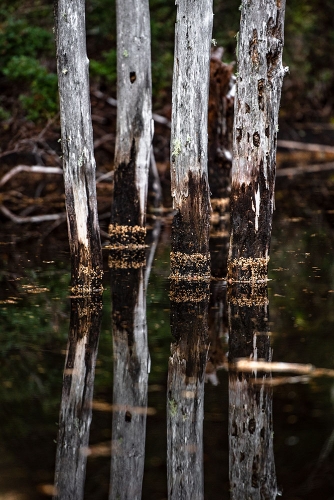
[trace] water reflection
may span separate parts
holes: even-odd
[[[271,379],[271,373],[247,372],[238,372],[232,369],[229,373],[229,458],[230,494],[231,500],[252,499],[275,499],[277,495],[277,489],[273,445],[272,396],[272,385],[267,381]],[[238,358],[271,361],[271,352],[269,331],[267,290],[265,286],[258,287],[249,285],[234,284],[229,291],[228,303],[229,323],[229,362],[233,364]]]
[[[113,345],[113,406],[110,489],[109,494],[110,500],[119,499],[141,499],[144,468],[147,407],[148,376],[150,368],[150,359],[147,338],[146,307],[146,287],[159,233],[160,227],[158,222],[151,234],[152,243],[147,256],[147,268],[146,261],[145,248],[136,247],[128,249],[111,249],[109,259],[113,310],[112,317]]]
[[[167,418],[167,459],[168,493],[168,499],[204,499],[203,458],[203,429],[204,407],[204,378],[208,349],[208,322],[209,284],[204,282],[171,281],[171,322],[172,334],[175,340],[171,348],[168,371]]]
[[[89,439],[89,435],[92,413],[92,404],[96,359],[101,322],[102,300],[100,296],[85,298],[76,298],[71,300],[71,314],[69,336],[63,381],[62,397],[61,401],[57,447],[55,477],[55,499],[81,499],[84,495],[84,488]]]

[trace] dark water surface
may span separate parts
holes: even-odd
[[[326,209],[305,206],[280,210],[280,199],[291,196],[283,190],[278,193],[278,206],[274,221],[268,290],[269,307],[264,293],[262,302],[250,305],[236,301],[228,306],[224,303],[225,289],[222,281],[215,282],[211,289],[217,299],[215,303],[177,301],[171,304],[169,296],[169,226],[163,223],[154,257],[146,293],[147,319],[137,307],[135,314],[135,328],[130,327],[131,309],[138,298],[145,309],[145,273],[141,267],[122,270],[108,267],[108,253],[105,249],[105,290],[101,315],[100,304],[69,300],[69,255],[57,248],[36,244],[23,248],[7,242],[1,245],[0,413],[0,499],[20,500],[46,498],[54,494],[54,472],[57,467],[59,498],[80,498],[82,487],[86,499],[108,498],[111,477],[111,498],[139,498],[142,481],[142,499],[167,499],[167,474],[175,480],[173,498],[240,499],[276,498],[278,494],[289,500],[334,498],[333,452],[334,438],[334,344],[334,236],[332,214]],[[323,370],[307,373],[308,367],[269,374],[227,372],[227,360],[238,356],[236,350],[276,362],[308,364]],[[170,323],[171,307],[173,333],[178,339],[188,336],[182,349],[190,353],[185,375],[168,375],[170,347],[173,340]],[[201,376],[203,347],[191,346],[191,330],[199,335],[209,329],[210,359],[204,385]],[[118,361],[113,364],[112,322],[114,326],[114,346]],[[64,363],[67,349],[69,353],[63,386]],[[177,497],[175,490],[195,493]],[[204,392],[204,420],[201,428]],[[109,457],[113,439],[113,458]],[[83,472],[87,460],[85,484]],[[169,445],[167,458],[167,427]]]

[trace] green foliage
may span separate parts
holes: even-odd
[[[117,61],[116,49],[110,49],[112,50],[102,52],[102,56],[101,60],[97,60],[93,59],[90,62],[90,74],[93,79],[99,78],[104,80],[108,83],[115,84],[117,79],[117,73],[116,69]]]
[[[36,120],[47,117],[56,113],[58,108],[57,101],[57,74],[51,73],[34,58],[22,55],[23,56],[13,56],[3,70],[3,74],[10,80],[20,82],[25,82],[29,87],[29,92],[18,96],[26,113],[27,119]]]
[[[26,20],[20,19],[16,19],[10,14],[0,28],[0,73],[10,82],[16,82],[20,84],[20,91],[23,83],[23,88],[24,92],[19,95],[19,99],[28,119],[35,120],[43,119],[56,113],[58,108],[57,101],[57,77],[55,73],[49,71],[39,60],[51,55],[53,48],[52,36],[50,31],[38,26],[30,26]],[[8,118],[8,114],[2,117],[0,113],[0,119],[4,119]]]

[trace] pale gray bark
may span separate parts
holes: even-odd
[[[122,236],[129,234],[129,240],[134,238],[136,243],[143,244],[145,234],[144,230],[151,144],[153,133],[153,127],[151,99],[151,61],[150,38],[150,20],[148,0],[116,0],[117,20],[117,128],[115,152],[115,167],[114,196],[111,220],[109,231],[112,243],[118,244]]]
[[[177,212],[173,222],[171,273],[172,278],[189,272],[199,274],[209,274],[209,261],[208,244],[210,205],[207,172],[207,128],[210,48],[212,31],[212,0],[205,0],[198,2],[190,0],[176,0],[177,14],[175,34],[175,55],[174,60],[171,147],[171,188],[174,208]]]
[[[282,64],[282,57],[284,30],[285,0],[243,0],[241,4],[241,18],[237,44],[238,66],[234,121],[231,209],[231,238],[229,258],[229,279],[237,281],[257,281],[266,279],[274,202],[274,191],[276,160],[276,139],[278,128],[278,116],[282,84],[285,71]]]
[[[168,498],[172,500],[204,500],[204,494],[203,441],[204,397],[204,378],[200,379],[197,375],[187,380],[185,375],[187,361],[175,350],[169,360],[167,421],[167,444]]]
[[[250,373],[237,372],[232,369],[229,374],[229,469],[231,500],[238,500],[242,499],[259,500],[275,499],[277,495],[277,485],[275,469],[273,442],[272,399],[271,373],[261,373],[254,371]],[[263,287],[261,299],[253,296],[251,286],[245,287],[229,297],[229,360],[232,364],[237,358],[271,361],[271,354],[267,297],[267,290]]]
[[[205,371],[208,349],[208,325],[207,321],[209,293],[209,287],[207,283],[199,285],[185,281],[178,286],[177,282],[171,282],[171,324],[172,334],[176,341],[171,347],[171,356],[169,360],[167,390],[167,462],[168,496],[169,500],[202,500],[204,496],[203,451],[204,386]]]
[[[84,490],[87,455],[88,457],[89,434],[92,415],[92,403],[94,384],[95,368],[102,311],[102,304],[101,297],[86,299],[76,299],[72,301],[70,330],[67,355],[65,364],[60,412],[55,473],[55,499],[66,500],[81,500],[84,496]]]
[[[132,257],[125,261],[120,258],[120,252],[111,251],[110,259],[113,309],[113,352],[114,364],[113,405],[114,409],[112,425],[111,476],[109,500],[120,499],[141,499],[142,484],[144,471],[148,377],[150,366],[150,359],[148,347],[146,315],[146,288],[160,230],[160,223],[158,222],[152,232],[151,246],[147,256],[148,265],[145,270],[145,254],[140,262],[135,260],[136,255],[133,251]]]
[[[60,103],[61,139],[62,148],[65,190],[65,197],[72,264],[72,284],[74,293],[89,293],[102,290],[102,256],[99,229],[96,197],[95,166],[89,88],[88,60],[86,52],[85,7],[85,0],[55,0],[55,14],[57,54],[57,67]]]
[[[119,499],[126,499],[140,500],[141,496],[145,457],[145,442],[146,430],[148,377],[150,360],[147,339],[146,310],[146,299],[144,287],[144,272],[143,267],[135,270],[112,270],[113,286],[113,348],[114,370],[113,395],[113,408],[111,463],[110,500]],[[116,288],[123,286],[132,287],[131,298]]]

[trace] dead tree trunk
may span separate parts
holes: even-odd
[[[102,313],[102,301],[99,296],[94,298],[76,299],[72,300],[70,328],[67,357],[65,364],[57,446],[55,477],[55,499],[79,500],[83,499],[87,458],[88,454],[89,434],[92,415],[92,404],[94,384],[95,368]]]
[[[144,245],[145,235],[145,223],[147,191],[151,144],[153,132],[153,125],[151,103],[151,61],[150,38],[150,20],[148,0],[116,0],[117,24],[117,91],[118,97],[117,120],[117,128],[115,152],[115,166],[114,189],[111,220],[109,231],[112,245]]]
[[[238,500],[242,498],[255,500],[270,499],[275,499],[277,495],[277,486],[275,468],[273,444],[272,400],[273,394],[271,383],[271,374],[237,372],[232,369],[229,373],[229,468],[231,500]],[[260,360],[271,361],[271,352],[269,332],[267,294],[265,285],[254,297],[252,287],[248,286],[248,291],[236,285],[237,290],[229,298],[229,361],[232,365],[237,358],[247,358],[253,361]]]
[[[177,11],[173,81],[172,125],[171,142],[171,175],[173,206],[177,212],[173,220],[172,231],[171,277],[201,276],[208,277],[210,273],[210,264],[208,243],[209,231],[210,206],[207,169],[207,126],[210,48],[212,29],[212,0],[196,2],[189,0],[176,0]]]
[[[74,0],[70,2],[63,0],[55,0],[55,16],[57,55],[57,66],[60,103],[61,139],[62,147],[65,190],[65,198],[67,214],[69,239],[72,264],[72,292],[76,294],[90,293],[102,290],[102,258],[96,198],[95,167],[89,88],[88,62],[86,51],[85,11],[85,0]]]
[[[241,19],[237,45],[238,57],[237,89],[235,99],[231,204],[231,233],[228,270],[229,279],[233,281],[259,281],[267,279],[267,274],[274,202],[274,191],[276,160],[276,139],[278,128],[278,115],[282,83],[285,71],[282,65],[283,35],[285,8],[285,0],[255,0],[251,2],[243,0],[241,6]]]

